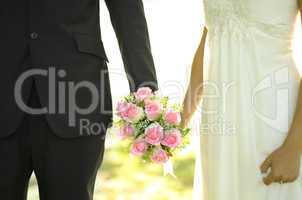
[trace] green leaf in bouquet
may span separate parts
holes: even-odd
[[[155,121],[158,123],[165,129],[166,125],[167,125],[164,119],[162,113],[161,116]]]
[[[125,124],[125,121],[124,120],[120,118],[116,118],[116,120],[115,118],[113,122],[114,126],[119,126],[119,127]]]
[[[134,138],[137,139],[143,134],[143,130],[139,128],[135,128],[135,131]]]
[[[134,138],[135,136],[135,139],[141,138],[140,137],[145,133],[141,131],[137,131],[135,134]]]
[[[145,129],[153,122],[151,121],[146,118],[145,118],[142,120],[138,123],[137,122],[138,128]]]
[[[171,157],[173,157],[173,153],[172,152],[173,150],[169,147],[162,145],[161,144],[161,148],[166,151],[168,156]]]
[[[182,142],[178,148],[179,149],[184,149],[186,147],[190,144],[190,138],[186,136],[182,138]]]
[[[182,131],[181,131],[183,136],[187,136],[190,132],[190,128],[183,128]]]
[[[160,102],[163,106],[165,109],[167,106],[169,101],[169,97],[165,97],[161,98]]]
[[[146,152],[145,153],[144,155],[143,153],[142,159],[147,162],[151,162],[151,155],[152,157],[154,147],[153,146],[149,146]]]
[[[134,95],[133,94],[129,94],[131,95],[125,96],[125,100],[129,103],[136,103],[136,100]]]
[[[142,107],[140,108],[144,108],[145,104],[144,101],[139,101],[141,102],[137,102],[137,106]]]
[[[144,134],[145,130],[152,122],[150,121],[146,118],[144,118],[144,119],[135,124],[134,125],[136,131],[135,136],[135,138],[137,138]]]
[[[172,107],[173,110],[177,112],[181,112],[182,111],[182,107],[178,104],[173,104]]]
[[[165,122],[163,122],[164,131],[165,130],[178,129],[179,129],[177,126],[168,124]]]

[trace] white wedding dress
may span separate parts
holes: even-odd
[[[281,185],[276,183],[268,187],[263,184],[262,175],[259,169],[265,158],[282,144],[287,134],[293,118],[298,94],[300,77],[295,64],[291,45],[295,22],[299,12],[297,0],[204,0],[205,24],[208,30],[207,40],[209,56],[205,64],[205,81],[202,106],[201,141],[201,157],[202,165],[201,169],[202,175],[200,188],[194,188],[198,190],[203,190],[203,194],[195,199],[208,200],[302,200],[302,181],[301,177],[293,183]]]

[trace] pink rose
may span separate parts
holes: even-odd
[[[161,141],[163,137],[163,129],[158,123],[154,123],[150,125],[146,128],[145,133],[145,138],[146,142],[150,143],[148,144],[156,145],[160,144]]]
[[[138,89],[134,94],[134,96],[135,96],[137,100],[142,101],[151,97],[152,96],[153,96],[152,90],[148,87],[142,87]]]
[[[144,113],[142,108],[137,106],[136,105],[131,103],[127,103],[127,105],[122,105],[120,106],[121,108],[120,116],[125,120],[132,123],[136,123],[137,122],[144,117]]]
[[[169,156],[168,155],[164,150],[159,148],[160,149],[155,149],[152,156],[151,155],[151,159],[154,163],[161,164],[167,162],[169,160]]]
[[[139,140],[135,140],[131,147],[131,153],[132,155],[141,156],[146,152],[148,147],[147,143],[143,140],[141,139],[137,139]]]
[[[175,148],[181,144],[182,138],[181,132],[177,129],[171,129],[173,130],[169,130],[165,132],[163,140],[162,139],[161,144],[165,145],[166,146],[171,148]]]
[[[129,104],[128,106],[127,113],[127,117],[126,117],[130,122],[134,122],[134,123],[138,121],[143,118],[143,113],[144,115],[143,109],[139,107],[134,104]]]
[[[117,113],[117,115],[121,117],[124,117],[124,113],[125,114],[128,107],[128,103],[124,101],[119,101],[117,104],[117,109],[116,107]]]
[[[163,106],[159,101],[155,100],[147,100],[149,101],[145,101],[145,111],[146,115],[149,120],[153,121],[159,118],[163,111]]]
[[[179,112],[171,111],[169,111],[165,113],[164,118],[166,122],[172,125],[179,125],[181,121],[181,116]]]
[[[119,135],[118,135],[121,139],[125,139],[133,135],[135,131],[134,127],[130,124],[126,124],[124,125],[120,128]]]

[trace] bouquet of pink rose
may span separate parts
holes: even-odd
[[[118,103],[116,110],[117,119],[113,122],[113,127],[118,130],[118,134],[121,139],[130,139],[130,153],[135,156],[138,156],[144,160],[155,163],[160,164],[166,163],[176,150],[185,146],[186,137],[189,132],[189,128],[180,128],[181,119],[180,110],[178,106],[175,105],[171,106],[168,105],[169,101],[168,97],[160,97],[156,92],[152,92],[151,88],[143,87],[125,97],[120,101]]]

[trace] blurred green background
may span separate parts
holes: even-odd
[[[139,159],[130,157],[127,145],[127,143],[112,136],[112,137],[106,139],[106,150],[103,164],[98,174],[95,190],[95,200],[171,200],[191,200],[192,198],[193,177],[194,169],[194,153],[191,145],[181,151],[173,158],[174,170],[177,177],[175,179],[171,176],[164,176],[162,167],[158,165],[142,163]],[[33,177],[30,183],[28,196],[28,200],[38,200],[38,191],[35,179]]]

